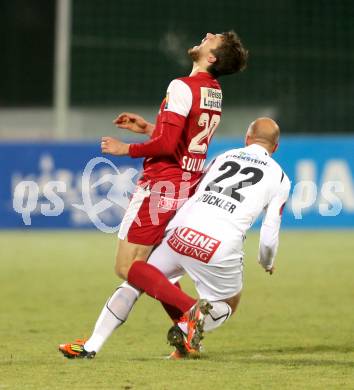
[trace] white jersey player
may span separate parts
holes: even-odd
[[[278,146],[279,129],[275,122],[267,118],[261,118],[250,125],[246,138],[246,147],[230,150],[220,155],[211,163],[194,196],[186,202],[168,226],[166,235],[163,241],[152,253],[148,262],[160,270],[170,279],[181,277],[185,272],[193,279],[200,298],[208,300],[216,310],[206,317],[205,328],[211,330],[225,321],[236,308],[242,288],[243,272],[243,244],[247,231],[261,213],[265,212],[261,228],[259,248],[259,263],[272,275],[274,268],[274,261],[278,245],[282,210],[289,196],[290,182],[287,176],[277,162],[271,156]],[[172,342],[182,353],[184,349]]]
[[[161,245],[157,247],[148,261],[169,276],[173,277],[182,272],[181,265],[195,281],[200,296],[209,300],[217,300],[231,297],[242,289],[242,276],[243,242],[247,231],[264,209],[265,214],[262,224],[260,240],[259,260],[266,270],[272,269],[278,242],[282,208],[288,198],[290,183],[288,178],[264,147],[254,144],[243,148],[230,150],[219,156],[213,161],[194,196],[188,200],[168,226],[167,233]]]

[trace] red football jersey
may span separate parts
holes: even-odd
[[[156,121],[156,125],[151,140],[161,135],[163,123],[175,124],[183,127],[174,154],[167,156],[158,156],[145,158],[143,175],[138,183],[142,184],[147,182],[154,183],[161,181],[170,181],[177,186],[182,180],[183,172],[190,172],[190,185],[194,186],[201,176],[206,158],[209,143],[220,121],[222,101],[222,92],[218,81],[207,72],[200,72],[193,76],[176,79],[171,82],[167,90],[167,96],[162,102]]]

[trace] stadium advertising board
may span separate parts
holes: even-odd
[[[104,232],[113,233],[117,231],[139,173],[142,161],[128,158],[118,158],[102,156],[98,143],[71,142],[59,143],[8,143],[0,143],[0,175],[1,179],[0,196],[0,229],[65,228],[98,229]],[[292,182],[291,194],[283,215],[283,228],[354,228],[354,137],[283,137],[279,150],[273,157],[280,163]],[[226,150],[243,145],[242,139],[219,139],[213,141],[210,146],[209,159]]]

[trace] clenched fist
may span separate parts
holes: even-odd
[[[101,147],[102,153],[109,154],[117,156],[124,156],[129,154],[129,147],[130,145],[123,142],[118,139],[117,139],[110,137],[102,137],[101,142]]]

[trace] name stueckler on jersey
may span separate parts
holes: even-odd
[[[202,196],[197,199],[197,202],[207,203],[207,204],[218,207],[232,214],[235,209],[236,209],[236,205],[232,202],[218,197],[211,193],[204,193]]]

